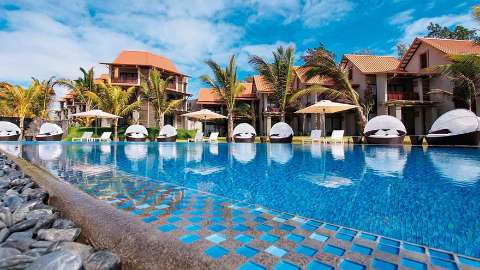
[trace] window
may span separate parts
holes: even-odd
[[[428,67],[428,55],[426,51],[425,53],[421,54],[420,57],[420,68],[423,69]]]
[[[350,67],[348,70],[348,79],[351,80],[353,79],[353,69]]]

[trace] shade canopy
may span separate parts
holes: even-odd
[[[321,101],[314,104],[310,106],[297,111],[294,113],[315,114],[319,114],[323,113],[326,114],[331,113],[335,113],[351,109],[358,107],[354,105],[335,102],[333,102],[329,100],[321,100]]]
[[[433,124],[429,132],[430,133],[442,133],[463,134],[472,132],[480,130],[480,125],[479,118],[471,111],[464,109],[456,109],[447,112],[440,116]]]
[[[162,127],[159,133],[159,137],[171,137],[177,135],[177,131],[176,128],[170,125],[166,125]]]
[[[404,125],[398,118],[388,115],[381,115],[375,117],[368,121],[364,129],[364,134],[374,133],[375,132],[380,130],[385,131],[393,131],[401,133],[406,134],[406,129]]]
[[[201,109],[203,110],[187,113],[182,115],[182,116],[194,119],[201,120],[205,120],[222,119],[226,119],[227,117],[223,115],[216,113],[207,109]]]
[[[251,125],[247,123],[241,123],[234,128],[233,133],[235,135],[256,135],[256,131],[254,127]]]
[[[21,132],[20,128],[18,126],[13,123],[6,121],[0,121],[0,134],[20,134]]]
[[[63,134],[63,131],[61,127],[55,124],[51,123],[45,123],[41,125],[39,135],[44,135],[48,134],[50,135]]]
[[[146,128],[144,126],[140,125],[131,125],[126,129],[125,134],[140,134],[146,136],[148,136],[148,132]]]
[[[99,118],[110,119],[121,118],[121,117],[116,115],[105,112],[101,110],[95,109],[97,110],[91,110],[89,111],[72,114],[71,116],[76,117],[86,117]]]
[[[288,137],[293,136],[294,133],[293,130],[287,123],[283,122],[279,122],[275,124],[274,124],[270,130],[270,134],[268,135],[272,136],[284,138]]]

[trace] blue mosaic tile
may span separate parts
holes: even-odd
[[[311,247],[303,245],[301,245],[295,249],[295,251],[296,253],[301,254],[306,256],[310,256],[310,257],[316,254],[317,252],[317,250]]]
[[[341,262],[339,266],[340,266],[340,269],[345,270],[364,270],[367,268],[363,265],[349,260],[345,260]]]
[[[234,227],[233,228],[234,230],[242,232],[246,231],[250,228],[242,224],[239,224]]]
[[[207,240],[216,244],[218,244],[226,240],[226,236],[222,234],[213,234],[205,238]]]
[[[266,268],[256,263],[249,261],[238,268],[238,270],[265,270]]]
[[[314,233],[312,233],[309,237],[309,238],[317,241],[324,242],[328,240],[329,238],[330,237],[322,234]]]
[[[254,221],[258,223],[262,223],[266,221],[267,221],[267,219],[261,216],[256,216],[258,217],[254,218]]]
[[[378,259],[374,259],[372,263],[372,267],[375,269],[384,270],[396,270],[398,269],[397,265],[383,260]]]
[[[456,264],[450,261],[445,260],[432,257],[431,259],[432,265],[437,266],[448,269],[453,270],[457,270],[458,268]]]
[[[314,231],[318,229],[318,226],[313,225],[306,223],[301,226],[301,227],[306,230],[310,231]]]
[[[176,227],[175,226],[170,224],[166,224],[166,225],[159,226],[159,230],[162,232],[169,232],[176,229]]]
[[[298,266],[292,263],[284,261],[280,261],[279,263],[275,265],[273,269],[276,270],[299,270],[302,269]]]
[[[365,233],[362,233],[360,236],[361,239],[369,240],[371,241],[375,241],[377,240],[377,236]]]
[[[325,224],[324,227],[325,229],[333,231],[336,231],[340,228],[337,226],[329,224]]]
[[[295,227],[287,224],[282,224],[278,227],[282,230],[288,231],[292,231],[296,228]]]
[[[336,236],[336,238],[341,240],[350,242],[353,241],[354,237],[350,235],[342,233],[337,233]]]
[[[399,253],[399,248],[388,245],[380,244],[377,246],[377,250],[394,255],[398,255]]]
[[[435,250],[431,249],[429,249],[430,256],[433,257],[442,259],[447,260],[453,260],[453,256],[451,254]]]
[[[193,210],[195,211],[191,211],[190,214],[193,215],[202,215],[205,213],[203,211],[199,210]]]
[[[208,228],[212,231],[216,232],[220,232],[226,229],[226,227],[222,225],[216,224],[211,226]]]
[[[225,219],[221,217],[215,217],[211,219],[212,222],[217,223],[221,223],[225,221]]]
[[[324,248],[323,250],[324,252],[338,256],[343,256],[343,255],[345,252],[346,251],[342,248],[327,244]]]
[[[174,216],[170,217],[165,220],[170,223],[175,223],[181,221],[179,220],[183,220],[181,218]]]
[[[247,258],[250,258],[256,255],[256,254],[260,251],[256,249],[248,246],[243,246],[239,248],[236,251],[238,254],[243,256]]]
[[[460,256],[458,256],[459,260],[460,263],[465,265],[473,267],[480,268],[480,261]]]
[[[245,244],[249,243],[250,241],[254,239],[254,237],[248,235],[242,234],[240,234],[234,237],[235,240]]]
[[[359,253],[363,255],[367,256],[372,254],[373,249],[370,248],[362,245],[357,244],[353,244],[351,250],[354,252]]]
[[[130,212],[130,213],[135,216],[140,215],[142,215],[146,212],[142,209],[137,209]]]
[[[310,270],[333,270],[334,268],[334,267],[324,263],[320,262],[316,260],[313,260],[309,265],[308,263],[307,269]]]
[[[187,231],[196,231],[201,229],[201,227],[197,225],[190,225],[183,228]]]
[[[193,223],[197,223],[202,221],[202,218],[200,217],[192,217],[188,219],[189,221]]]
[[[426,264],[412,259],[406,258],[402,258],[401,261],[401,265],[408,268],[415,270],[427,270],[427,266]]]
[[[266,233],[264,233],[259,239],[266,242],[270,243],[274,243],[280,239],[280,237],[272,234]]]
[[[242,217],[236,217],[232,219],[233,222],[238,223],[242,223],[246,221],[246,219]]]
[[[200,239],[200,236],[193,234],[187,234],[182,236],[178,239],[183,243],[186,244],[190,244]]]
[[[157,216],[165,214],[165,211],[163,210],[154,210],[150,212],[150,216],[151,215]]]
[[[265,224],[261,224],[257,226],[256,229],[260,231],[267,232],[273,229],[273,227]]]
[[[276,222],[283,223],[287,221],[288,220],[278,217],[273,217],[272,220]]]
[[[357,232],[357,231],[346,228],[342,228],[339,232],[349,235],[354,236],[356,236]]]
[[[392,246],[397,247],[401,246],[400,245],[400,242],[395,240],[390,239],[382,237],[380,240],[380,243],[383,244]]]
[[[143,221],[146,223],[150,223],[158,220],[158,218],[154,216],[151,216],[143,218]]]
[[[264,251],[272,255],[277,257],[281,257],[285,255],[288,252],[284,249],[280,248],[273,245],[271,246],[270,246]]]
[[[413,252],[420,253],[424,254],[425,252],[425,248],[421,246],[414,245],[407,243],[403,243],[402,246],[404,249]]]
[[[229,252],[228,250],[220,246],[212,246],[204,251],[205,254],[216,260],[217,260],[224,256],[228,254]]]
[[[298,243],[304,240],[306,238],[304,237],[303,236],[291,233],[292,234],[287,235],[286,238],[287,239],[294,242]]]

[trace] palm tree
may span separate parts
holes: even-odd
[[[86,104],[86,109],[88,110],[92,108],[91,100],[87,98],[86,93],[91,92],[97,93],[97,86],[94,81],[94,71],[92,67],[88,71],[81,67],[79,68],[82,73],[82,77],[77,78],[76,80],[63,79],[57,80],[57,84],[67,87],[74,95],[76,101]]]
[[[358,129],[362,132],[367,121],[358,93],[353,88],[348,78],[348,71],[339,64],[336,63],[334,54],[329,51],[321,44],[319,48],[309,49],[304,57],[304,66],[309,68],[305,75],[307,81],[315,76],[325,76],[333,79],[337,89],[330,88],[319,85],[315,85],[299,91],[290,97],[292,101],[296,100],[302,96],[313,94],[324,94],[333,99],[343,99],[356,106],[357,120]]]
[[[119,86],[112,86],[111,84],[105,85],[104,83],[100,83],[98,88],[98,92],[88,91],[84,93],[85,97],[93,104],[103,111],[116,115],[120,116],[124,116],[130,113],[135,109],[140,107],[141,100],[138,96],[137,101],[131,102],[132,98],[136,91],[135,87],[133,86],[125,90]],[[114,140],[118,142],[118,118],[113,120],[114,132]]]
[[[252,121],[252,126],[256,127],[256,117],[255,108],[248,103],[243,103],[236,107],[234,111],[235,116],[238,116],[243,117]]]
[[[289,98],[292,93],[292,89],[291,89],[293,78],[294,52],[294,48],[291,46],[285,49],[282,45],[273,52],[273,62],[269,63],[259,56],[254,56],[250,57],[249,63],[253,65],[255,70],[262,76],[268,86],[273,89],[276,101],[279,106],[281,114],[281,121],[285,121],[285,110],[289,103]]]
[[[471,110],[473,101],[477,95],[478,91],[477,89],[480,85],[480,56],[471,54],[469,55],[452,55],[447,58],[452,63],[444,65],[438,65],[431,68],[430,69],[435,72],[439,72],[444,76],[455,83],[453,94],[456,107],[464,107]]]
[[[232,55],[229,60],[228,64],[224,69],[218,64],[212,60],[207,60],[205,63],[209,66],[213,73],[213,78],[208,75],[203,75],[199,78],[210,87],[223,99],[226,104],[227,109],[228,125],[228,129],[227,136],[228,140],[232,140],[233,127],[233,123],[234,111],[237,97],[243,89],[243,85],[239,81],[237,77],[237,69],[235,57],[236,56]]]
[[[39,92],[39,95],[36,103],[34,104],[33,109],[34,113],[43,120],[48,120],[49,116],[48,115],[48,110],[52,102],[55,95],[54,87],[57,83],[54,79],[54,77],[51,77],[47,80],[41,81],[35,78],[32,78],[32,83],[33,87],[36,87]]]
[[[0,99],[4,101],[8,105],[9,109],[9,114],[14,117],[19,117],[19,126],[22,132],[21,137],[20,135],[19,140],[21,140],[23,136],[24,130],[24,120],[26,117],[30,117],[34,116],[33,108],[37,101],[41,93],[38,87],[34,86],[34,84],[30,85],[30,87],[26,89],[20,86],[14,86],[7,83],[0,83]]]
[[[147,100],[152,103],[155,109],[157,116],[159,128],[160,130],[164,125],[164,116],[172,113],[184,100],[183,98],[179,99],[168,99],[166,91],[167,85],[169,81],[173,79],[173,77],[169,77],[164,80],[161,76],[161,72],[155,68],[150,71],[150,72],[147,78],[142,82],[141,86],[143,93]]]

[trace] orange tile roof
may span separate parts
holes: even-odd
[[[480,54],[480,46],[475,44],[473,41],[467,40],[442,39],[436,38],[416,38],[412,43],[402,59],[399,68],[404,69],[408,64],[418,48],[422,43],[424,43],[440,51],[445,54],[450,55],[473,54]]]
[[[306,80],[305,75],[309,70],[311,68],[307,67],[294,67],[294,70],[301,83],[306,84],[311,84],[330,85],[334,85],[335,82],[332,79],[325,76],[321,76],[317,75],[313,77],[308,80]]]
[[[202,88],[199,90],[199,94],[197,102],[199,104],[222,104],[223,100],[221,96],[212,88]],[[237,99],[242,100],[249,100],[256,99],[256,95],[253,91],[252,83],[243,83],[241,84],[245,87],[244,88],[237,98]]]
[[[352,62],[362,73],[381,73],[388,72],[396,70],[400,62],[399,60],[393,57],[389,56],[362,55],[349,54],[345,54],[342,59],[342,63],[344,64],[348,61]]]
[[[108,74],[101,74],[100,77],[94,79],[94,84],[100,84],[102,82],[106,83],[110,82],[110,75]]]
[[[165,57],[148,52],[142,51],[122,51],[112,63],[104,63],[107,64],[130,65],[149,66],[154,67],[168,71],[178,74],[182,74],[177,69],[174,63],[169,59]]]
[[[255,75],[253,78],[253,81],[256,87],[256,90],[261,93],[272,93],[273,91],[266,81],[264,80],[263,76],[259,75]]]

